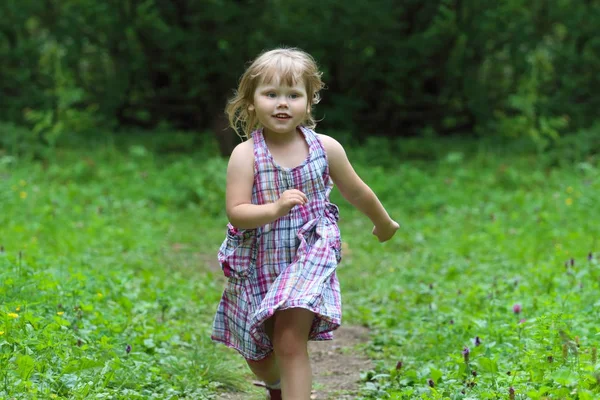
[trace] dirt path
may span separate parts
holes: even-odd
[[[355,399],[359,386],[360,372],[372,368],[372,362],[355,347],[368,341],[368,331],[365,327],[353,326],[342,326],[336,331],[336,335],[333,341],[310,343],[310,351],[315,381],[313,385],[315,392],[312,398],[322,400],[328,400]]]
[[[334,341],[310,342],[309,349],[313,370],[314,379],[313,386],[314,390],[311,399],[320,400],[346,400],[355,399],[359,386],[360,372],[372,368],[371,361],[355,347],[368,340],[368,329],[357,326],[343,326],[336,330]],[[265,389],[249,387],[247,393],[222,393],[217,399],[224,400],[265,400]]]

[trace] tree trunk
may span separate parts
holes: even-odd
[[[241,141],[239,137],[229,125],[228,119],[224,113],[216,113],[211,122],[211,129],[218,143],[221,156],[225,157],[229,157],[234,149]]]

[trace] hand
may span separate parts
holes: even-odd
[[[275,203],[277,209],[277,213],[278,217],[280,217],[288,214],[292,208],[298,205],[302,205],[308,203],[308,199],[306,195],[302,192],[298,190],[294,189],[290,189],[283,192],[279,199]]]
[[[372,233],[378,238],[379,242],[384,242],[392,238],[395,233],[399,228],[399,224],[393,220],[390,219],[385,225],[377,226],[374,227]]]

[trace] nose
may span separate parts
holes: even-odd
[[[277,108],[288,108],[288,104],[286,96],[279,96],[278,99]]]

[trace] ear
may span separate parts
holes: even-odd
[[[252,104],[248,106],[248,111],[252,111],[251,112],[255,110],[254,104],[253,106]]]

